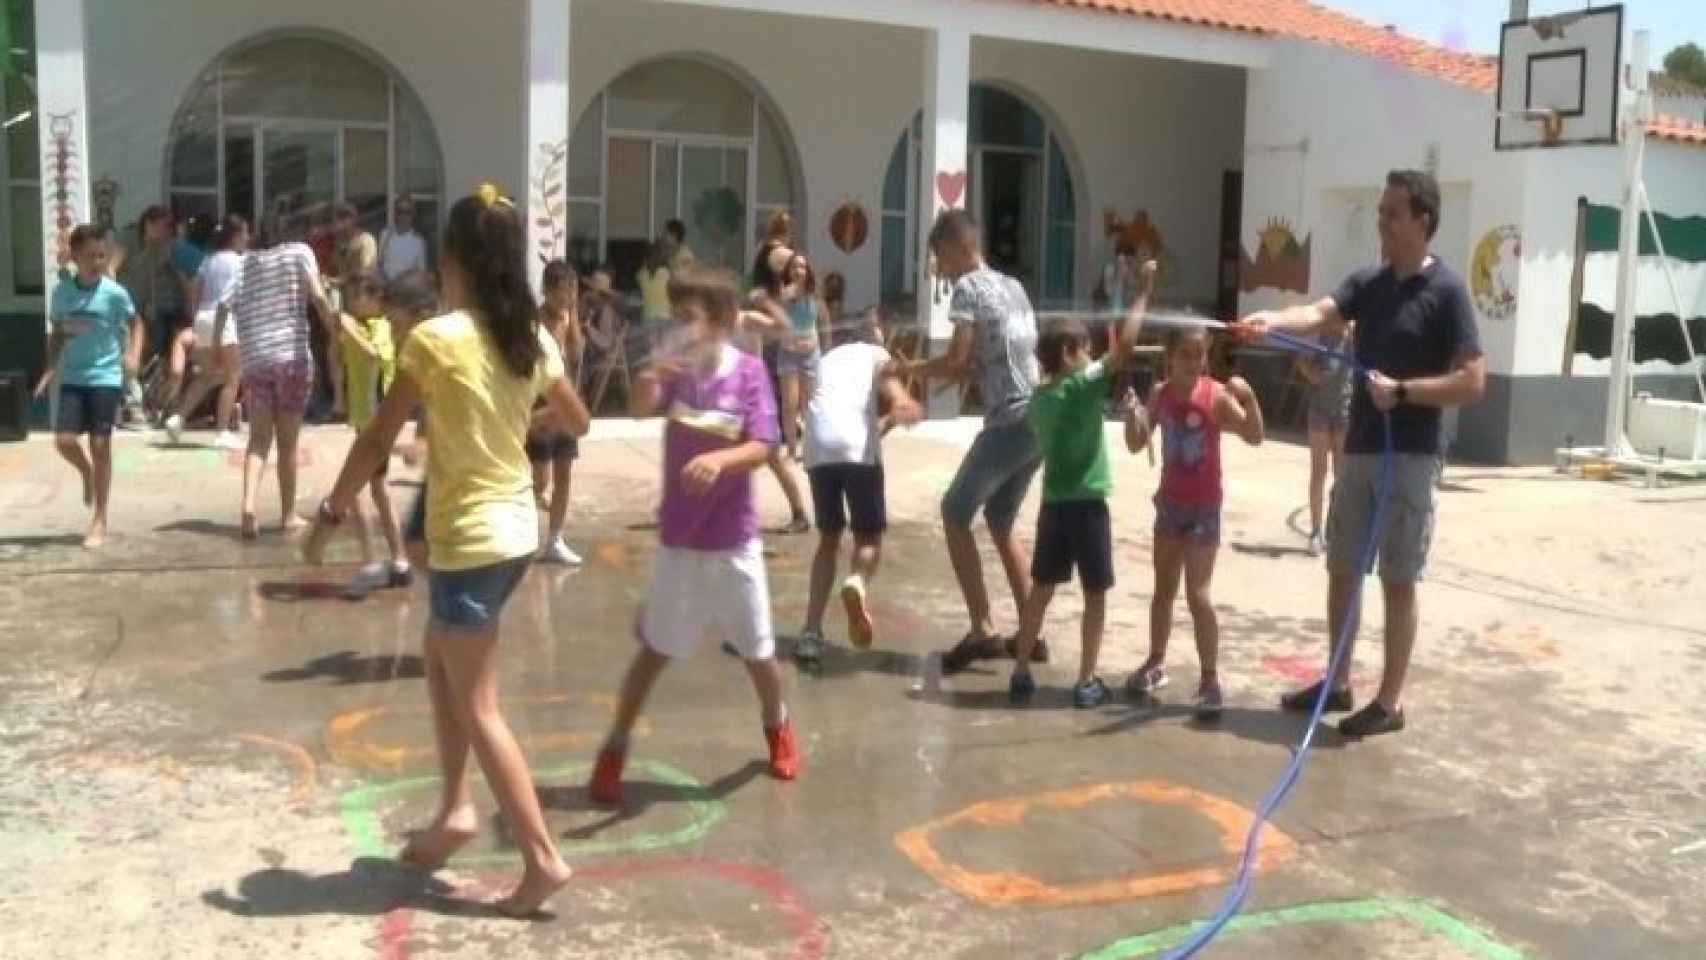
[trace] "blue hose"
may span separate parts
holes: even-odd
[[[1351,595],[1350,609],[1346,611],[1307,727],[1287,767],[1259,805],[1245,844],[1236,879],[1216,911],[1182,943],[1163,954],[1163,960],[1186,960],[1199,954],[1239,912],[1248,896],[1260,837],[1269,820],[1283,803],[1303,771],[1326,704],[1358,620],[1362,592],[1360,588]],[[1382,414],[1383,454],[1376,489],[1375,507],[1361,555],[1361,571],[1372,574],[1394,480],[1395,462],[1390,413]],[[1290,349],[1333,358],[1349,364],[1359,379],[1366,379],[1367,371],[1357,365],[1351,355],[1281,333],[1268,332],[1268,338]]]

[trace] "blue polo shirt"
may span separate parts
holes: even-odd
[[[118,388],[123,386],[123,357],[135,308],[129,293],[114,280],[102,275],[91,287],[84,287],[74,275],[60,279],[51,299],[50,316],[53,327],[67,338],[61,353],[59,381],[63,385]]]
[[[1400,282],[1389,266],[1368,268],[1352,274],[1332,296],[1341,314],[1355,322],[1355,356],[1360,367],[1400,380],[1446,375],[1460,353],[1482,354],[1472,301],[1463,280],[1435,257],[1416,274]],[[1391,412],[1394,449],[1398,453],[1440,454],[1442,409],[1434,407],[1402,403]],[[1381,419],[1363,383],[1354,392],[1346,439],[1346,452],[1368,454],[1385,450]]]

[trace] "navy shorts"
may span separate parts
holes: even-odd
[[[1114,586],[1111,523],[1106,500],[1076,500],[1044,503],[1039,511],[1037,535],[1033,554],[1032,577],[1037,583],[1058,584],[1070,582],[1075,568],[1085,591],[1106,591]]]
[[[562,458],[573,460],[578,458],[578,440],[574,435],[563,433],[547,434],[530,434],[526,440],[525,449],[530,463],[546,463]]]
[[[56,433],[79,435],[86,433],[98,437],[109,437],[113,431],[124,392],[121,387],[104,387],[66,384],[59,388]]]
[[[495,626],[508,599],[524,576],[531,562],[531,557],[521,557],[482,567],[452,571],[429,571],[429,586],[431,618],[433,626],[446,631],[477,631],[489,629]]]
[[[810,467],[807,472],[812,492],[816,526],[821,532],[834,534],[850,528],[855,534],[880,535],[887,527],[884,471],[882,465],[839,463]]]

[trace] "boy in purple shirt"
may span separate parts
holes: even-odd
[[[711,632],[717,634],[742,655],[760,703],[772,777],[794,780],[800,765],[793,727],[783,703],[751,472],[764,465],[778,441],[777,417],[767,373],[761,360],[732,346],[730,339],[739,319],[734,278],[725,272],[694,269],[670,278],[669,291],[682,346],[660,351],[661,358],[637,378],[632,406],[635,417],[665,413],[663,495],[659,521],[661,542],[652,573],[654,587],[645,602],[636,628],[640,645],[624,681],[610,734],[598,756],[589,791],[594,802],[619,805],[628,737],[658,676],[672,659],[691,656]]]

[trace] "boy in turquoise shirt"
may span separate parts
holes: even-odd
[[[1029,664],[1049,604],[1058,585],[1069,582],[1076,567],[1084,593],[1081,664],[1073,695],[1074,706],[1088,709],[1106,702],[1111,694],[1095,672],[1104,628],[1106,592],[1114,585],[1111,523],[1106,501],[1112,486],[1104,426],[1110,374],[1123,366],[1142,327],[1154,281],[1155,262],[1144,264],[1140,291],[1127,314],[1117,320],[1114,341],[1103,361],[1091,361],[1087,328],[1077,319],[1054,320],[1040,334],[1036,350],[1044,380],[1033,392],[1026,415],[1043,456],[1043,502],[1039,514],[1031,574],[1033,582],[1015,644],[1016,665],[1009,686],[1009,699],[1016,704],[1026,703],[1037,689]]]
[[[62,277],[52,293],[46,368],[34,392],[40,398],[55,379],[59,381],[56,448],[82,477],[84,502],[94,510],[83,544],[87,548],[99,548],[105,540],[112,475],[111,434],[122,399],[125,377],[135,377],[142,349],[142,326],[128,291],[106,275],[110,253],[104,229],[84,224],[74,229],[68,241],[77,273]],[[88,453],[81,447],[80,436],[89,434]]]

